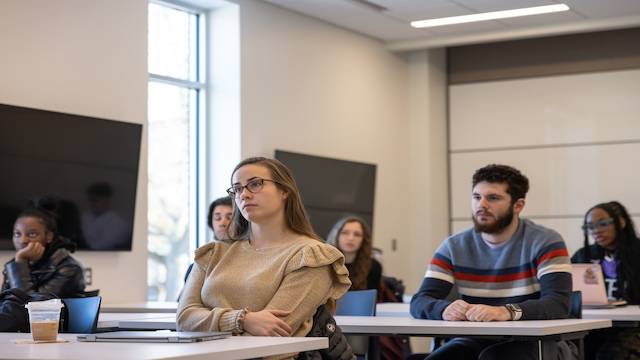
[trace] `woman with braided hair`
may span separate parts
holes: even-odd
[[[48,196],[41,199],[31,201],[29,205],[18,217],[14,225],[13,242],[17,251],[14,259],[5,264],[2,290],[17,288],[29,293],[36,292],[45,292],[54,294],[62,298],[69,297],[84,297],[85,282],[83,265],[69,255],[76,250],[76,244],[68,239],[58,234],[55,213],[59,203],[55,198]]]
[[[574,263],[595,263],[601,265],[609,300],[626,300],[629,304],[640,305],[640,240],[636,233],[635,227],[624,206],[616,201],[596,205],[587,211],[582,228],[584,232],[584,247],[575,253],[571,260]],[[585,354],[587,359],[635,359],[640,358],[640,328],[611,328],[590,332],[585,341]],[[589,244],[589,235],[595,240],[595,244]]]

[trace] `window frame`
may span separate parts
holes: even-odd
[[[206,156],[206,137],[207,95],[206,90],[208,86],[206,72],[207,57],[206,38],[206,24],[208,12],[206,10],[179,2],[170,1],[150,0],[150,3],[189,13],[196,16],[196,26],[192,29],[195,43],[194,68],[195,73],[188,75],[194,77],[196,81],[187,80],[151,73],[147,67],[148,83],[154,82],[174,86],[188,90],[192,94],[190,99],[189,134],[189,239],[188,255],[191,260],[195,249],[206,242],[201,239],[206,229],[206,224],[197,220],[203,217],[200,210],[206,194],[206,165],[205,160]],[[167,301],[174,300],[167,297]]]

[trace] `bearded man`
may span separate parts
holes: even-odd
[[[430,263],[424,280],[417,294],[411,300],[410,313],[417,318],[456,321],[506,321],[556,319],[566,318],[570,314],[572,290],[571,269],[569,255],[562,237],[557,232],[518,217],[525,205],[525,196],[529,188],[528,179],[513,167],[502,165],[489,165],[476,171],[472,183],[472,213],[474,226],[446,239],[436,252]],[[538,359],[538,343],[533,341],[475,339],[471,338],[454,338],[428,356],[428,360],[451,359]],[[562,341],[558,343],[558,351],[565,359],[574,357],[577,353],[574,344]],[[445,300],[455,283],[461,298],[452,302]]]

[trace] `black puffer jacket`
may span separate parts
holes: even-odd
[[[306,337],[329,337],[329,347],[326,349],[303,352],[299,354],[298,360],[355,360],[356,357],[346,339],[343,335],[341,330],[336,324],[335,320],[325,305],[321,305],[314,316],[313,327]]]
[[[57,237],[47,245],[42,258],[31,264],[27,260],[17,261],[13,259],[4,265],[4,279],[2,290],[13,288],[18,288],[28,293],[37,292],[45,292],[54,294],[62,298],[73,297],[83,297],[85,288],[84,269],[82,265],[69,254],[75,250],[75,243],[63,237]]]

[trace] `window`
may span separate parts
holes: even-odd
[[[189,264],[190,253],[197,242],[199,198],[198,163],[199,124],[205,86],[200,56],[204,53],[201,48],[203,14],[195,10],[167,3],[154,1],[149,3],[148,69],[149,73],[148,98],[148,261],[148,301],[175,301],[183,287],[185,273]]]

